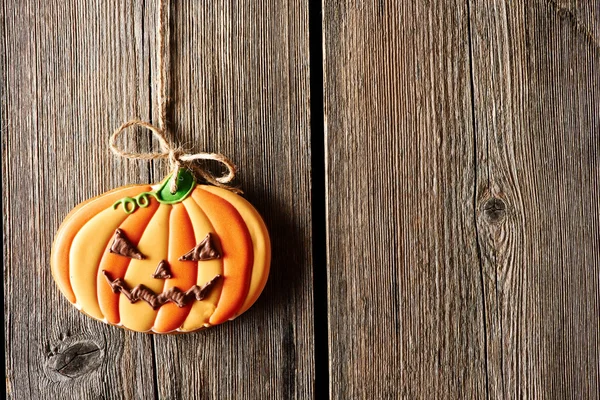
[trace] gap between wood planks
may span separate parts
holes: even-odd
[[[313,287],[315,384],[314,393],[316,398],[329,398],[329,357],[328,330],[329,326],[328,313],[327,241],[326,174],[325,147],[324,105],[323,93],[324,89],[323,58],[322,0],[310,0],[309,6],[310,103],[311,155],[311,203],[312,207]]]

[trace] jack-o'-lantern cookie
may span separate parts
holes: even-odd
[[[157,333],[188,332],[219,324],[234,318],[248,309],[257,299],[264,287],[268,276],[270,263],[270,244],[268,232],[258,212],[242,197],[224,188],[197,184],[192,174],[184,169],[178,169],[176,192],[169,190],[174,174],[156,186],[136,185],[119,188],[82,203],[69,214],[56,234],[51,257],[52,274],[62,294],[81,311],[98,320],[135,331]]]

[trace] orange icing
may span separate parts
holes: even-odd
[[[124,277],[131,260],[130,258],[112,253],[109,250],[112,243],[112,238],[107,245],[99,267],[97,276],[98,298],[101,310],[109,323],[116,324],[120,322],[119,309],[119,294],[112,291],[102,271],[104,270],[114,277]],[[126,235],[133,245],[137,246],[149,222],[158,208],[159,203],[153,200],[147,208],[139,208],[134,213],[130,214],[127,218],[119,227]],[[116,212],[124,213],[121,208],[117,208]]]
[[[249,232],[242,218],[238,212],[231,204],[220,197],[198,187],[193,191],[192,196],[210,220],[219,238],[222,249],[223,269],[223,285],[220,299],[214,312],[209,321],[212,325],[221,323],[233,318],[242,306],[248,292],[253,261],[253,248]]]
[[[168,259],[170,216],[173,207],[170,205],[160,204],[157,210],[142,235],[137,247],[140,252],[146,257],[142,260],[132,259],[123,278],[127,285],[132,288],[141,284],[147,287],[155,293],[162,293],[165,284],[164,280],[153,278],[152,275],[160,261]],[[120,316],[121,322],[126,328],[141,332],[151,331],[158,312],[144,301],[132,303],[122,293],[119,300]]]
[[[210,292],[208,296],[202,301],[197,301],[193,303],[192,308],[180,331],[192,331],[203,328],[210,325],[209,320],[215,309],[221,294],[222,280],[220,280]],[[214,235],[217,242],[220,242],[210,221],[192,197],[189,197],[181,203],[185,206],[194,229],[195,242],[200,243],[209,232]],[[200,286],[211,280],[214,276],[223,274],[223,260],[220,258],[211,260],[202,261],[197,271],[196,284]]]
[[[269,272],[271,252],[268,232],[258,212],[244,199],[227,190],[210,186],[198,185],[183,202],[171,205],[161,204],[151,197],[148,208],[138,208],[131,214],[126,214],[120,205],[115,211],[111,206],[118,200],[152,190],[148,185],[136,185],[116,189],[78,205],[66,218],[57,233],[51,256],[51,269],[60,291],[86,314],[112,324],[119,324],[134,331],[164,333],[176,331],[187,332],[222,323],[235,317],[248,309],[256,300],[265,286]],[[121,278],[130,289],[141,284],[158,294],[175,287],[184,292],[194,285],[203,286],[217,275],[223,275],[205,298],[180,308],[174,303],[168,303],[155,310],[145,301],[130,302],[125,295],[113,292],[102,271],[106,270],[113,279]],[[215,245],[222,256],[218,259],[198,261],[179,261],[180,257],[202,241],[209,233],[213,234]],[[141,261],[109,252],[116,228],[120,228],[144,257]],[[152,276],[158,265],[164,259],[169,265],[172,277],[167,279],[157,279]]]
[[[71,250],[71,244],[76,235],[83,226],[98,213],[107,208],[112,206],[115,201],[127,196],[131,197],[137,194],[152,189],[147,185],[133,185],[119,188],[88,200],[80,204],[69,213],[60,227],[55,237],[51,258],[51,270],[54,278],[60,290],[71,303],[76,303],[76,298],[70,281],[69,266],[69,254]]]
[[[206,186],[202,185],[203,189],[221,197],[232,204],[238,211],[242,217],[248,229],[253,243],[254,261],[248,294],[242,308],[236,313],[239,315],[244,312],[253,305],[260,295],[265,286],[269,275],[271,256],[271,251],[269,235],[266,227],[260,215],[252,205],[242,197],[237,195],[230,191],[225,189],[212,186]]]
[[[198,262],[192,261],[179,261],[180,257],[196,245],[193,227],[187,212],[183,204],[175,204],[171,213],[169,236],[169,244],[168,257],[167,261],[171,270],[172,278],[166,279],[163,291],[176,287],[183,291],[187,290],[191,287],[196,284]],[[175,330],[182,325],[191,310],[192,304],[179,308],[175,303],[169,303],[164,305],[159,309],[153,330],[159,333],[164,333]]]

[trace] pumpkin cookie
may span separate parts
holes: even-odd
[[[169,191],[171,176],[157,186],[137,185],[116,189],[81,204],[68,215],[56,235],[51,256],[52,274],[62,294],[81,311],[101,321],[136,331],[157,333],[188,332],[219,324],[232,319],[244,312],[255,302],[265,286],[270,266],[270,241],[264,222],[256,210],[243,198],[223,188],[196,184],[194,177],[187,170],[179,169],[177,191],[173,194]]]

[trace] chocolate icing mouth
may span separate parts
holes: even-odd
[[[191,287],[185,292],[178,288],[174,287],[164,292],[157,294],[147,287],[141,284],[130,289],[122,278],[113,279],[108,271],[103,270],[102,272],[106,278],[108,283],[114,293],[122,293],[131,303],[135,303],[140,300],[147,302],[154,310],[169,302],[173,302],[180,308],[185,306],[195,300],[203,300],[214,286],[223,276],[217,275],[211,280],[202,286],[195,285]]]

